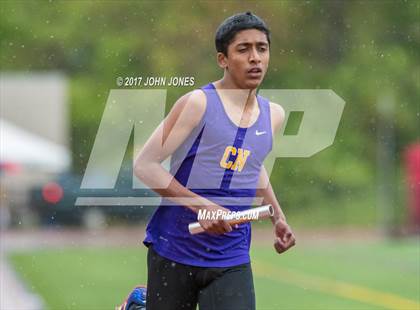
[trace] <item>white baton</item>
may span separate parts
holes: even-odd
[[[272,205],[265,205],[255,208],[253,208],[239,212],[237,212],[235,216],[227,221],[230,225],[240,224],[243,223],[272,217],[274,214],[274,210]],[[201,233],[205,231],[199,222],[189,223],[188,227],[190,234],[197,234]]]

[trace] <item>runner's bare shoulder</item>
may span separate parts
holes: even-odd
[[[279,104],[278,103],[270,102],[270,108],[271,120],[272,124],[273,132],[277,132],[282,126],[285,118],[285,111],[283,107]]]
[[[207,101],[206,96],[203,91],[197,89],[190,92],[186,94],[179,98],[172,108],[167,118],[179,120],[183,123],[188,123],[189,126],[193,127],[197,126],[205,113]]]

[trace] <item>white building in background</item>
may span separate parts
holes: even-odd
[[[28,192],[31,187],[50,178],[52,174],[60,173],[70,168],[71,164],[71,155],[69,147],[69,123],[68,84],[65,76],[59,73],[12,73],[2,72],[0,76],[0,180],[1,184],[0,193],[0,215],[3,219],[0,223],[9,217],[7,214],[19,217],[19,221],[24,221],[30,217],[30,206],[28,206]]]
[[[1,72],[0,77],[0,112],[1,118],[6,120],[23,129],[51,141],[64,146],[69,146],[69,117],[68,94],[68,84],[64,75],[57,73],[13,73]]]

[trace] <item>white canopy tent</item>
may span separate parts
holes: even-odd
[[[28,169],[41,170],[47,172],[59,172],[69,168],[71,161],[70,152],[66,147],[53,142],[42,137],[27,131],[17,126],[10,122],[0,118],[0,163],[10,163],[20,165]]]

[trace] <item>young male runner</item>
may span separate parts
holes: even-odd
[[[195,309],[198,303],[201,310],[212,309],[255,309],[255,298],[249,251],[251,236],[251,225],[247,223],[232,227],[223,219],[199,220],[206,233],[191,235],[188,231],[188,224],[197,220],[199,210],[213,211],[224,210],[238,211],[250,208],[254,197],[263,197],[262,204],[271,204],[275,210],[273,221],[275,238],[274,247],[280,254],[295,244],[295,239],[276,198],[262,163],[272,147],[273,134],[280,128],[284,119],[284,111],[282,107],[256,94],[257,87],[261,84],[269,63],[270,32],[262,19],[249,12],[235,15],[225,20],[219,27],[216,33],[217,64],[224,70],[223,78],[181,97],[176,103],[162,124],[157,128],[138,155],[135,165],[135,173],[142,181],[164,198],[147,226],[144,243],[148,248],[147,310]],[[172,154],[170,173],[163,169],[160,163]]]

